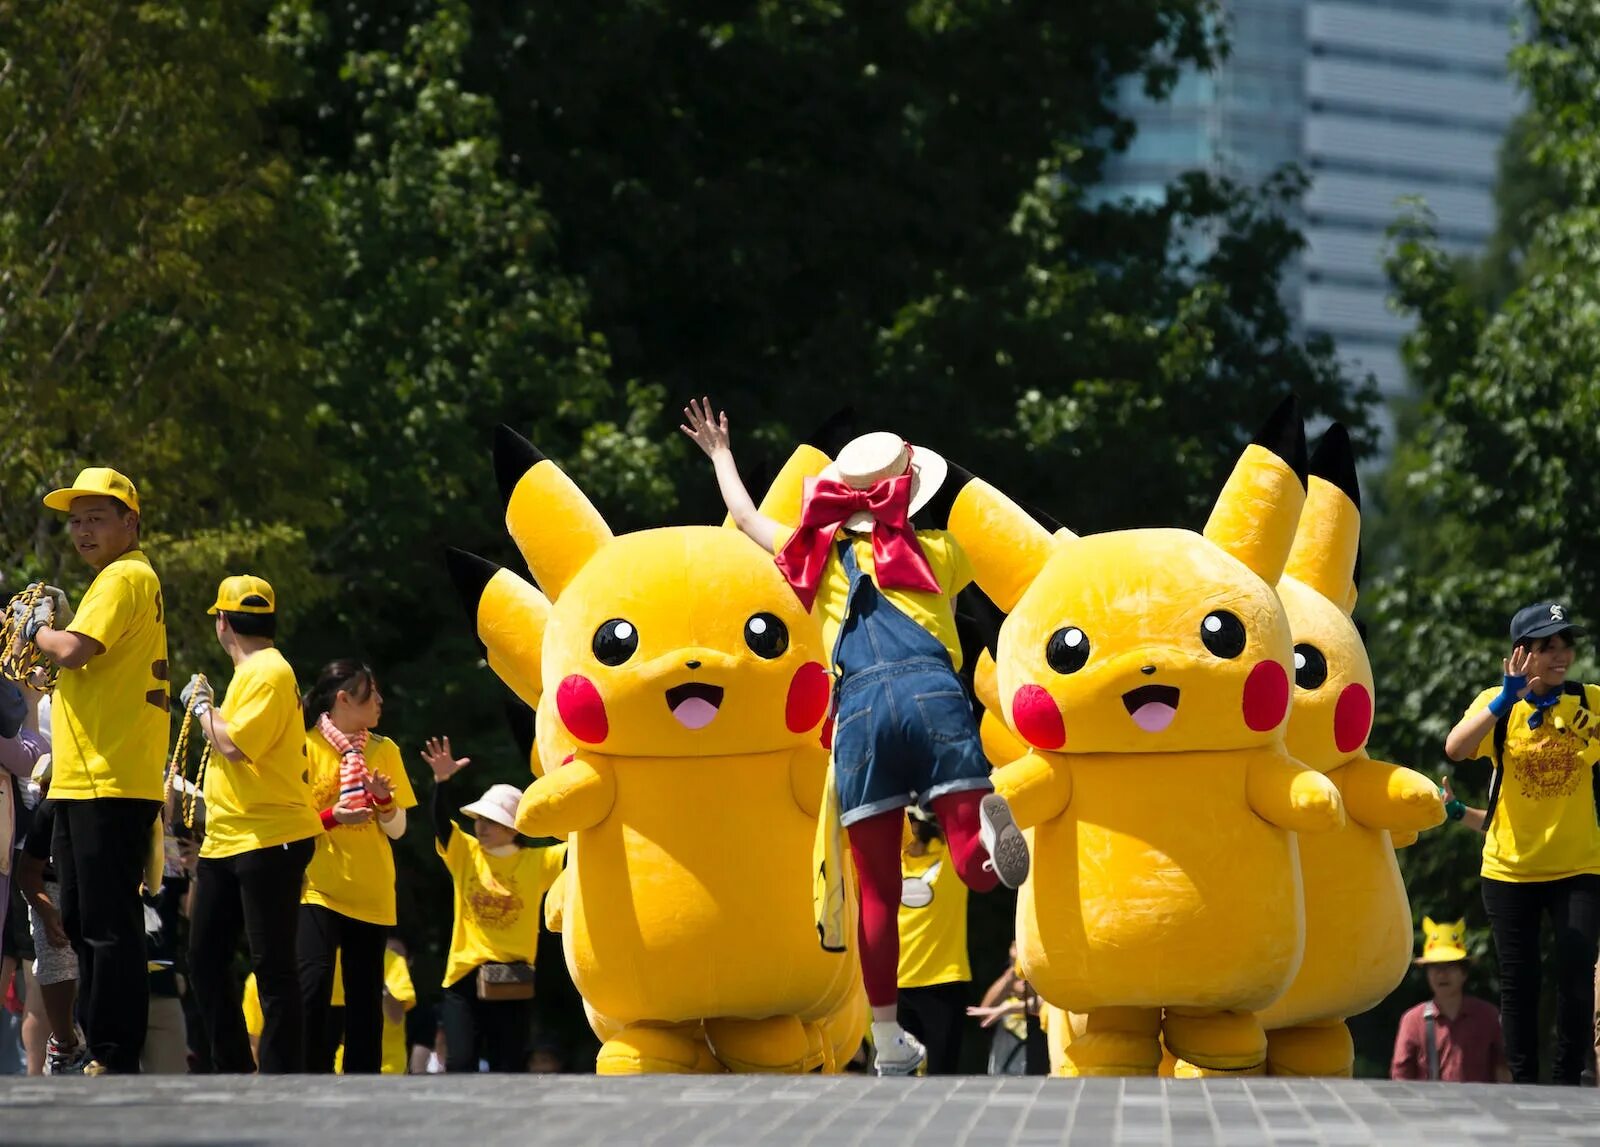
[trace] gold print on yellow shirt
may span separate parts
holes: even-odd
[[[1533,800],[1548,800],[1566,798],[1576,793],[1580,784],[1583,765],[1574,750],[1574,743],[1569,739],[1549,735],[1541,737],[1537,737],[1519,746],[1515,756],[1515,772],[1521,796]]]
[[[473,917],[486,928],[504,928],[515,922],[523,910],[524,902],[517,892],[514,880],[507,887],[496,882],[491,887],[475,881],[466,896],[466,904]]]

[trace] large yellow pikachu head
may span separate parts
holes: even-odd
[[[1305,434],[1293,399],[1281,405],[1239,460],[1202,534],[1176,529],[1140,529],[1083,537],[1058,536],[1057,546],[1002,627],[997,660],[1000,693],[1007,721],[1022,740],[1037,748],[1077,753],[1221,750],[1259,746],[1278,738],[1289,709],[1292,645],[1287,617],[1273,589],[1285,566],[1305,492]]]
[[[496,467],[507,506],[507,526],[544,593],[494,565],[457,553],[451,564],[496,672],[540,711],[540,755],[546,768],[565,745],[618,756],[712,756],[769,751],[816,739],[830,696],[819,625],[803,608],[769,556],[741,533],[715,527],[670,527],[614,537],[591,504],[563,472],[516,434],[502,427],[496,441]]]
[[[1289,617],[1294,644],[1295,692],[1286,738],[1291,755],[1324,773],[1354,758],[1365,746],[1373,718],[1373,676],[1365,647],[1351,618],[1356,598],[1355,575],[1359,550],[1360,504],[1355,462],[1346,430],[1336,422],[1328,429],[1311,459],[1307,498],[1287,566],[1277,588]]]

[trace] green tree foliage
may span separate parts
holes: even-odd
[[[112,464],[135,476],[145,503],[144,532],[166,579],[175,661],[215,666],[205,608],[222,564],[249,563],[309,599],[320,590],[306,560],[306,532],[328,519],[323,504],[308,487],[294,437],[308,407],[316,355],[305,283],[306,236],[293,220],[293,170],[261,138],[259,118],[274,83],[274,60],[253,29],[251,4],[180,0],[171,4],[0,3],[0,399],[11,418],[0,452],[0,561],[7,593],[37,575],[80,590],[90,575],[60,538],[59,516],[42,508],[38,497],[88,464]]]
[[[1547,596],[1565,600],[1591,625],[1600,617],[1600,522],[1587,489],[1600,462],[1600,390],[1594,385],[1600,352],[1600,127],[1592,94],[1600,72],[1600,10],[1580,2],[1540,0],[1532,4],[1532,38],[1512,53],[1512,67],[1532,99],[1503,167],[1501,235],[1487,269],[1464,264],[1444,254],[1425,215],[1414,215],[1397,228],[1389,270],[1399,304],[1419,321],[1404,350],[1422,402],[1385,492],[1393,533],[1393,567],[1366,598],[1370,645],[1381,692],[1373,743],[1378,752],[1432,772],[1441,765],[1443,737],[1478,691],[1499,680],[1508,618],[1520,606]],[[1468,915],[1479,949],[1486,947],[1477,878],[1480,838],[1457,826],[1445,826],[1402,855],[1415,910],[1441,918]],[[1462,766],[1456,784],[1469,800],[1482,798],[1488,768],[1478,763]],[[1594,681],[1593,658],[1583,657],[1572,675]]]

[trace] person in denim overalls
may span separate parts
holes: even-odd
[[[973,578],[965,555],[955,537],[942,530],[913,530],[909,515],[930,497],[946,469],[942,460],[889,434],[868,434],[844,446],[835,464],[807,483],[800,528],[792,532],[757,509],[738,476],[728,443],[726,414],[714,418],[709,401],[686,408],[684,431],[713,459],[721,492],[736,525],[771,553],[808,608],[815,608],[833,637],[834,698],[833,769],[840,823],[846,828],[860,883],[860,954],[880,1074],[914,1074],[927,1058],[920,1042],[901,1028],[897,1016],[898,918],[903,810],[915,800],[939,819],[960,879],[976,892],[1020,884],[1028,872],[1027,846],[1003,798],[994,793],[973,712],[957,675],[952,598]],[[864,571],[856,550],[870,536],[874,570]]]

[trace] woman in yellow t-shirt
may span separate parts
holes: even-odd
[[[1469,809],[1453,797],[1446,803],[1447,815],[1485,833],[1481,874],[1482,894],[1496,948],[1501,982],[1501,1018],[1507,1059],[1514,1082],[1538,1083],[1539,1006],[1541,985],[1540,929],[1546,915],[1553,922],[1557,1033],[1552,1083],[1578,1085],[1594,1035],[1594,970],[1600,945],[1600,786],[1600,740],[1589,739],[1600,730],[1600,686],[1567,681],[1578,637],[1584,635],[1561,603],[1546,601],[1519,610],[1510,623],[1511,649],[1500,687],[1482,691],[1446,738],[1445,751],[1452,760],[1488,758],[1493,765],[1487,809]]]
[[[897,1007],[899,1023],[927,1048],[927,1074],[957,1074],[970,985],[967,920],[968,890],[956,872],[937,821],[917,808],[909,813],[903,836],[901,861],[902,889],[898,917],[899,950]]]
[[[459,812],[474,819],[471,835],[456,827],[445,794],[445,783],[471,760],[454,758],[448,740],[431,739],[422,754],[436,780],[433,813],[438,852],[449,870],[454,887],[454,919],[439,1017],[446,1036],[446,1072],[473,1072],[483,1058],[492,1072],[525,1072],[533,1017],[533,973],[544,895],[563,868],[567,844],[531,848],[520,844],[514,821],[522,791],[508,784],[495,784]]]
[[[391,842],[405,834],[406,810],[417,803],[395,743],[374,731],[382,715],[383,697],[372,669],[356,660],[340,659],[323,667],[305,699],[306,745],[313,799],[326,827],[309,867],[300,910],[298,953],[301,989],[306,1019],[306,1070],[317,1074],[334,1071],[336,1049],[343,1043],[345,1074],[381,1071],[386,940],[396,921],[395,866]],[[358,822],[339,824],[335,810],[342,802],[366,812]],[[343,993],[343,1008],[336,1011],[331,1003],[337,967]]]

